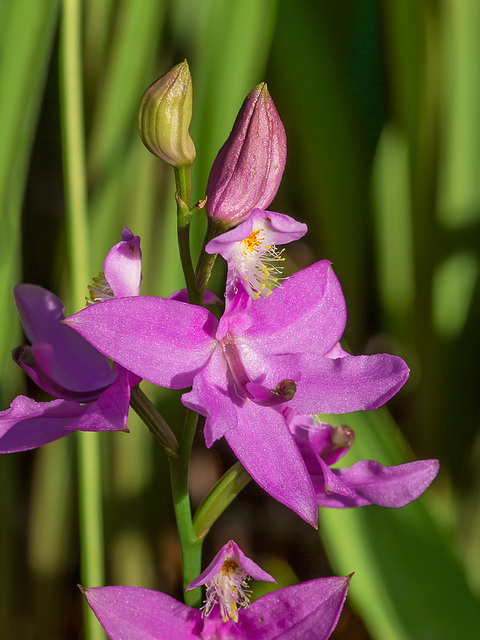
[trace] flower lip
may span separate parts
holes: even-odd
[[[222,618],[224,622],[231,620],[238,623],[238,607],[248,607],[250,591],[247,585],[247,581],[250,577],[260,580],[275,582],[274,578],[264,571],[254,562],[245,555],[234,541],[231,540],[222,547],[206,570],[195,580],[187,586],[186,590],[190,590],[202,584],[206,585],[207,589],[205,605],[202,609],[204,615],[208,617],[216,603],[219,605]]]
[[[219,253],[228,262],[227,289],[227,300],[232,291],[236,294],[240,290],[244,290],[251,298],[255,299],[268,296],[275,287],[281,286],[281,277],[282,269],[277,263],[285,260],[282,256],[283,250],[278,250],[277,245],[285,244],[299,239],[307,232],[307,226],[284,214],[256,209],[238,227],[216,237],[207,244],[206,249],[207,253]]]

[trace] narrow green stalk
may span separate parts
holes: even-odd
[[[174,168],[176,187],[177,213],[177,232],[180,257],[190,303],[201,304],[202,298],[197,286],[191,257],[190,244],[190,220],[192,215],[190,211],[191,197],[191,166],[184,166],[186,167]]]
[[[131,395],[130,404],[135,411],[146,425],[153,435],[165,450],[169,457],[178,455],[179,446],[176,438],[169,426],[154,405],[137,385],[131,391]]]
[[[202,540],[196,536],[193,527],[189,491],[189,469],[191,450],[198,420],[198,414],[188,408],[178,456],[169,458],[173,501],[181,548],[183,568],[183,584],[184,588],[201,573],[201,562]],[[200,587],[188,592],[184,592],[185,603],[193,607],[199,607],[201,603],[201,594]]]
[[[81,0],[63,0],[63,8],[60,49],[61,53],[60,79],[61,87],[64,173],[67,226],[71,287],[71,300],[77,305],[81,304],[88,279],[88,234],[86,177],[83,120],[83,108],[81,54]],[[79,510],[81,554],[81,581],[86,586],[99,586],[104,584],[103,522],[99,439],[93,435],[79,432],[78,437]],[[102,640],[105,636],[92,611],[86,606],[85,635],[88,640]]]
[[[228,469],[204,499],[198,508],[193,519],[193,529],[197,538],[203,539],[207,534],[210,528],[222,513],[247,485],[250,481],[251,477],[241,464],[242,463],[238,462]]]

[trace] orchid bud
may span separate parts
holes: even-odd
[[[286,134],[281,120],[265,83],[261,83],[246,98],[239,112],[229,137],[220,150],[213,164],[208,180],[206,210],[209,217],[222,223],[227,228],[241,223],[254,208],[265,209],[275,197],[284,171],[286,159]]]
[[[187,60],[174,67],[150,86],[144,94],[139,109],[139,133],[143,143],[150,152],[174,167],[179,167],[192,164],[196,155],[195,147],[189,133],[189,128],[192,116],[192,81]]]

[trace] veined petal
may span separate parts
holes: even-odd
[[[275,499],[294,511],[310,524],[316,527],[318,515],[313,488],[307,469],[293,437],[285,423],[283,416],[273,408],[259,406],[248,400],[238,412],[238,426],[226,433],[225,438],[241,463],[256,482]]]
[[[419,497],[426,490],[438,473],[439,465],[438,460],[423,460],[390,467],[383,467],[380,463],[369,460],[361,460],[349,468],[332,469],[333,473],[346,485],[355,492],[355,498],[351,498],[331,493],[327,496],[321,491],[321,481],[316,477],[311,477],[317,493],[318,505],[339,508],[346,508],[374,504],[385,507],[396,508],[402,507]]]
[[[321,478],[323,478],[323,491],[326,496],[332,493],[351,498],[355,498],[355,492],[334,473],[329,466],[320,456],[314,446],[310,441],[297,437],[296,441],[310,475],[315,477],[314,487],[317,495],[321,492]]]
[[[140,236],[134,236],[126,226],[122,233],[122,240],[118,243],[108,252],[103,265],[103,269],[105,277],[115,297],[134,296],[140,295],[140,286],[142,277],[141,270],[141,261]]]
[[[217,344],[214,338],[217,322],[214,316],[206,309],[174,300],[140,296],[114,299],[95,304],[66,319],[65,323],[74,329],[105,355],[142,378],[167,388],[183,388],[191,385],[195,374],[205,366]]]
[[[321,578],[275,591],[258,598],[248,609],[242,610],[237,623],[231,621],[225,622],[216,614],[204,619],[200,610],[191,608],[162,593],[136,587],[115,587],[81,588],[88,602],[111,640],[233,640],[280,640],[328,640],[337,623],[347,594],[350,577],[342,578]]]
[[[224,436],[227,431],[237,426],[237,411],[236,406],[242,406],[247,401],[237,394],[236,387],[220,347],[218,347],[213,353],[206,366],[194,378],[191,391],[182,395],[182,403],[187,407],[203,415],[206,419],[204,427],[204,436],[207,447],[212,446],[213,442]]]
[[[162,593],[144,588],[120,586],[107,586],[109,587],[82,588],[85,597],[111,640],[190,640],[201,637],[197,630],[203,627],[201,611],[187,606]]]
[[[385,354],[366,356],[347,356],[335,359],[318,357],[311,353],[303,360],[302,376],[298,384],[296,393],[289,406],[296,411],[303,414],[333,413],[339,414],[362,410],[373,410],[384,404],[403,386],[409,375],[409,369],[401,358]]]
[[[94,431],[112,430],[116,431],[120,430],[127,431],[127,422],[131,392],[132,383],[137,384],[141,381],[124,368],[118,365],[113,365],[118,374],[116,379],[111,386],[101,393],[97,400],[86,407],[86,411],[69,426],[70,430]]]
[[[321,261],[290,276],[283,284],[281,288],[276,288],[270,296],[257,300],[241,314],[224,317],[219,327],[219,338],[229,332],[235,335],[240,335],[243,342],[254,351],[264,354],[276,354],[314,351],[319,354],[323,354],[331,350],[338,342],[344,330],[346,321],[346,307],[341,287],[328,261]]]
[[[58,397],[80,401],[90,401],[115,380],[115,374],[104,357],[83,338],[70,328],[62,323],[64,306],[60,299],[48,290],[36,285],[23,284],[16,286],[14,290],[17,307],[25,332],[32,345],[22,357],[21,348],[15,352],[17,362],[36,383],[50,393]]]
[[[280,286],[281,279],[281,268],[278,262],[284,260],[281,256],[282,251],[277,251],[277,245],[282,245],[298,239],[306,233],[307,226],[283,214],[255,209],[244,222],[234,229],[218,236],[209,242],[205,249],[209,253],[220,253],[228,263],[228,271],[226,288],[227,296],[227,308],[236,306],[232,298],[245,292],[253,299],[271,294],[273,288]]]
[[[347,593],[350,577],[340,578],[333,577],[318,579],[274,591],[256,600],[238,619],[236,639],[284,640],[327,640],[333,631],[339,619]]]
[[[254,579],[272,582],[276,582],[274,578],[253,561],[245,555],[238,545],[232,539],[221,548],[207,568],[193,581],[186,588],[187,591],[203,585],[210,581],[221,570],[225,560],[229,560],[234,559],[249,576]]]
[[[18,396],[7,410],[0,412],[0,453],[9,453],[33,449],[51,442],[71,433],[73,423],[87,411],[88,405],[80,405],[75,402],[63,400],[56,400],[49,402],[39,403],[30,398],[23,396]]]
[[[221,234],[210,241],[205,248],[206,252],[211,254],[218,253],[226,260],[230,259],[237,249],[236,245],[240,244],[253,233],[261,229],[264,236],[264,245],[282,245],[299,239],[304,236],[308,229],[306,224],[302,223],[287,215],[275,212],[258,209],[253,210],[246,220],[233,229]]]

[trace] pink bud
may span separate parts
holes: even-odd
[[[226,227],[231,227],[243,221],[254,208],[265,209],[276,195],[284,170],[286,159],[286,134],[281,120],[265,84],[261,83],[246,98],[239,112],[229,137],[220,150],[214,162],[208,179],[206,211],[209,217],[224,223]]]

